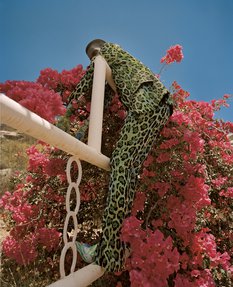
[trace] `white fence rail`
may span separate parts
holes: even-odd
[[[68,153],[69,154],[78,156],[81,159],[106,170],[110,169],[109,168],[109,158],[98,152],[94,148],[90,147],[58,128],[39,116],[25,108],[21,106],[21,105],[2,94],[0,94],[0,108],[1,122],[35,138],[43,141],[51,145]]]
[[[97,56],[95,60],[95,66],[93,82],[92,97],[89,128],[88,139],[88,145],[85,144],[58,128],[34,113],[23,107],[3,94],[0,94],[0,108],[1,122],[35,138],[43,141],[67,153],[72,155],[67,165],[68,186],[66,200],[66,209],[67,213],[65,223],[63,235],[64,245],[61,256],[60,267],[61,279],[52,284],[48,287],[86,287],[103,275],[105,271],[102,267],[95,264],[90,264],[85,267],[74,272],[77,256],[77,252],[75,248],[75,243],[77,232],[77,214],[80,202],[80,198],[78,186],[81,180],[81,165],[78,159],[86,161],[105,170],[109,170],[109,158],[101,154],[102,125],[103,113],[104,94],[105,80],[116,91],[115,85],[111,75],[111,71],[107,63],[101,56]],[[71,268],[71,274],[65,277],[64,264],[66,252],[70,247],[73,252],[73,260]],[[77,161],[80,173],[77,178],[76,182],[71,182],[69,171],[69,166],[72,161]],[[72,241],[68,242],[67,235],[67,228],[71,216],[73,220],[74,234]],[[74,211],[71,211],[69,205],[69,198],[73,188],[76,193],[76,207]]]

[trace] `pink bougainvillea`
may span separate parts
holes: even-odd
[[[55,228],[38,228],[37,231],[37,236],[36,236],[39,244],[41,244],[49,251],[51,251],[57,248],[60,240],[61,234],[62,233],[58,232]]]
[[[15,261],[20,265],[26,265],[35,260],[38,254],[35,243],[35,238],[30,236],[26,237],[23,239],[16,238],[11,236],[8,236],[3,242],[3,252],[10,258],[14,258]]]
[[[6,81],[4,84],[0,84],[0,91],[6,94],[10,98],[16,101],[31,111],[39,115],[43,118],[53,123],[55,122],[56,116],[60,115],[64,115],[65,111],[65,106],[64,108],[63,103],[59,94],[53,90],[44,87],[39,83],[30,82],[24,81]]]
[[[167,51],[165,56],[161,59],[161,63],[164,63],[169,64],[175,62],[181,62],[181,60],[182,60],[184,56],[183,57],[182,46],[180,45],[173,45],[175,46],[171,46]]]
[[[229,95],[225,94],[222,99],[209,102],[189,100],[189,94],[174,80],[171,89],[173,99],[175,103],[174,112],[169,121],[162,131],[154,147],[143,165],[137,188],[131,216],[124,221],[121,233],[121,238],[131,250],[126,266],[130,283],[125,283],[126,273],[118,274],[117,280],[110,286],[155,287],[199,287],[230,286],[232,268],[231,263],[233,247],[233,234],[229,227],[232,217],[233,177],[233,148],[227,134],[233,133],[233,123],[215,119],[213,113],[223,106],[228,106]],[[6,256],[20,265],[31,265],[40,255],[42,250],[48,256],[61,247],[61,231],[65,216],[65,191],[67,187],[65,168],[68,156],[60,151],[41,142],[27,149],[28,161],[28,168],[25,174],[18,173],[15,179],[14,190],[5,192],[0,201],[10,232],[3,242],[3,251]],[[67,99],[85,72],[80,64],[72,70],[59,72],[49,68],[42,71],[36,83],[21,81],[8,81],[0,86],[0,90],[8,96],[76,137],[85,127],[90,110],[89,98],[81,97],[73,101],[67,110]],[[80,189],[82,203],[79,214],[79,221],[87,227],[82,234],[84,239],[98,240],[103,204],[107,191],[106,177],[94,168],[86,166]],[[115,94],[105,114],[103,129],[103,152],[110,155],[118,133],[127,114],[117,95]],[[175,62],[180,62],[183,58],[182,46],[176,45],[169,48],[161,61],[165,65]],[[78,168],[72,167],[72,177],[77,178]],[[73,225],[69,227],[71,231],[67,236],[72,236]],[[75,200],[71,199],[71,206],[75,207]],[[108,276],[105,282],[109,286]]]

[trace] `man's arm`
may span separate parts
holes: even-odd
[[[91,93],[93,81],[94,69],[94,59],[93,59],[90,64],[85,74],[70,95],[68,100],[70,103],[73,99],[78,100],[79,97],[84,96],[88,102],[89,101],[91,100]]]

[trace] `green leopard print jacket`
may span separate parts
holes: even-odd
[[[112,76],[117,88],[117,92],[120,97],[120,99],[127,109],[134,110],[135,104],[134,106],[135,99],[134,95],[135,93],[143,83],[152,82],[155,89],[155,99],[154,97],[155,104],[159,104],[164,95],[168,93],[168,91],[165,87],[160,81],[153,73],[153,72],[142,63],[127,52],[122,49],[119,45],[110,43],[105,43],[102,47],[99,54],[106,60],[112,71]],[[85,74],[69,97],[69,101],[76,99],[80,96],[84,96],[89,99],[91,93],[94,69],[94,57],[91,61],[90,65]],[[105,102],[110,102],[113,93],[110,92],[111,88],[107,85],[105,92]]]

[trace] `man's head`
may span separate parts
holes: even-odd
[[[98,39],[96,39],[92,41],[86,46],[86,53],[89,58],[90,59],[91,59],[99,53],[99,51],[101,48],[106,42],[104,40]]]

